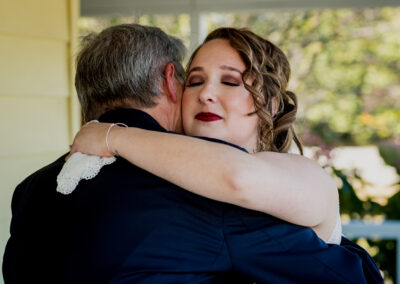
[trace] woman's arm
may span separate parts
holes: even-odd
[[[227,145],[211,142],[187,136],[177,135],[134,128],[124,128],[114,126],[109,134],[108,141],[111,152],[106,149],[105,137],[110,124],[101,124],[95,123],[84,127],[76,137],[71,152],[77,151],[95,155],[110,156],[116,152],[132,163],[183,188],[202,196],[270,214],[286,221],[300,225],[314,228],[321,238],[328,239],[336,222],[338,206],[338,194],[332,178],[316,163],[302,156],[291,154],[264,152],[253,154],[248,154]]]

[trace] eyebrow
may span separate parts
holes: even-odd
[[[242,72],[236,68],[235,68],[231,66],[225,65],[220,66],[221,69],[226,70],[233,71],[238,73],[242,75]]]
[[[187,75],[188,75],[193,72],[196,71],[202,71],[203,69],[203,67],[199,66],[195,67],[192,67],[194,68],[190,69]]]
[[[228,65],[222,65],[221,64],[220,69],[225,70],[233,71],[239,73],[241,76],[242,74],[242,72],[238,69]],[[189,70],[188,75],[193,72],[196,71],[203,71],[204,69],[204,68],[200,66],[196,66]]]

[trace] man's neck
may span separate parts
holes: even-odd
[[[164,99],[159,99],[156,106],[148,108],[138,107],[128,102],[124,102],[123,104],[116,106],[116,108],[130,108],[139,110],[144,112],[153,117],[162,127],[168,131],[179,132],[177,133],[182,133],[182,129],[180,115],[180,110],[176,105],[172,104]]]
[[[164,128],[168,131],[174,131],[172,132],[178,131],[178,133],[180,129],[181,128],[177,127],[177,119],[172,115],[170,110],[169,109],[165,109],[158,105],[156,107],[148,108],[136,108],[138,109],[144,112],[145,112],[151,116]]]

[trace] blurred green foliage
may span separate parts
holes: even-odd
[[[331,159],[331,152],[334,148],[326,147],[321,147],[314,158],[321,161],[320,156],[326,157],[325,162],[323,166],[334,176],[340,180],[339,185],[339,198],[341,214],[346,214],[353,220],[369,219],[372,216],[381,216],[385,219],[396,220],[400,220],[400,191],[389,198],[386,204],[382,205],[369,198],[363,199],[359,198],[355,184],[359,187],[366,183],[358,173],[356,168],[352,170],[346,169],[346,170],[335,168]],[[400,271],[396,271],[396,240],[366,240],[361,237],[359,245],[363,246],[373,257],[383,272],[385,279],[385,283],[393,283],[393,280],[396,279],[396,273],[400,273]],[[378,146],[382,157],[388,164],[396,168],[397,173],[400,173],[400,155],[399,146],[392,144],[383,144]],[[400,181],[397,183],[400,185]]]
[[[79,19],[78,28],[78,32],[79,36],[84,36],[92,32],[99,32],[105,28],[110,26],[127,23],[134,23],[143,25],[156,26],[162,28],[165,32],[169,34],[177,37],[181,39],[187,47],[189,46],[190,34],[190,16],[187,14],[180,14],[178,15],[142,15],[127,17],[109,17],[95,18],[83,17]]]

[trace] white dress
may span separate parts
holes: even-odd
[[[335,226],[327,242],[329,244],[340,244],[342,235],[342,226],[340,216],[340,211],[338,211],[337,217],[337,221]]]

